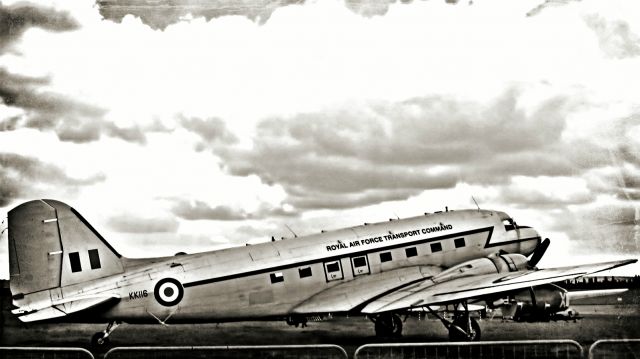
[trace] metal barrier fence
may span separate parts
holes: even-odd
[[[384,359],[401,358],[421,359],[444,358],[448,359],[455,358],[486,358],[507,359],[516,358],[541,359],[552,358],[581,359],[583,355],[583,348],[574,340],[525,340],[523,341],[501,341],[467,342],[418,343],[367,344],[359,347],[354,354],[354,359],[386,358]]]
[[[584,353],[580,344],[572,340],[524,340],[519,341],[453,342],[429,343],[403,343],[365,344],[356,349],[354,359],[404,358],[415,359],[448,358],[488,358],[505,359],[526,358],[530,359],[545,358],[582,358]],[[309,359],[313,358],[330,359],[349,359],[345,349],[337,345],[321,344],[317,345],[291,345],[235,346],[216,346],[116,347],[105,353],[104,359],[152,358],[156,359],[183,358],[214,358],[289,359]],[[60,347],[0,347],[0,359],[95,359],[91,352],[83,348]],[[640,339],[606,339],[596,341],[588,348],[588,359],[640,359]]]
[[[0,358],[5,359],[83,359],[95,359],[91,352],[81,348],[49,347],[0,347]]]
[[[235,359],[239,358],[256,359],[268,358],[271,359],[299,359],[314,359],[318,358],[325,359],[349,359],[346,352],[341,346],[326,344],[321,344],[317,345],[272,345],[250,346],[190,346],[146,347],[117,347],[110,350],[105,354],[104,359],[135,359],[140,358],[167,359],[174,358],[187,359],[214,358]]]
[[[601,359],[621,359],[640,358],[640,339],[605,339],[603,340],[598,340],[591,345],[588,352],[588,359]]]

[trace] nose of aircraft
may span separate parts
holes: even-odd
[[[542,242],[541,238],[539,234],[535,229],[528,227],[521,227],[519,232],[520,246],[520,251],[523,255],[528,256],[532,254],[537,246]]]

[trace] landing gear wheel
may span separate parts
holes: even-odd
[[[463,315],[458,317],[454,319],[453,323],[449,327],[449,339],[452,341],[479,341],[481,338],[481,332],[480,327],[476,320],[467,316]]]
[[[93,336],[91,340],[92,347],[96,349],[103,349],[107,347],[110,341],[108,337],[104,338],[105,334],[104,332],[98,332],[93,335]]]
[[[401,337],[402,333],[403,324],[401,318],[396,314],[381,314],[376,318],[375,323],[375,331],[377,337]]]

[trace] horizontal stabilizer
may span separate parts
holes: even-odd
[[[23,322],[29,322],[38,321],[56,318],[65,316],[66,314],[59,310],[54,307],[48,307],[19,317],[17,318]]]
[[[21,315],[17,318],[23,322],[30,322],[51,319],[61,317],[84,310],[112,301],[114,302],[120,299],[117,295],[90,295],[86,296],[67,298],[49,303],[51,305],[42,308],[25,310],[21,308],[12,310],[12,313],[16,315]]]

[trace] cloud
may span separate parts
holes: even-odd
[[[360,193],[334,194],[328,194],[312,196],[303,194],[298,195],[292,194],[287,201],[296,208],[301,210],[324,209],[341,209],[356,208],[378,203],[390,201],[398,201],[406,199],[416,194],[416,190],[408,189],[389,189],[385,190],[365,190]]]
[[[140,18],[142,22],[154,29],[164,30],[167,26],[194,18],[202,17],[209,21],[213,19],[225,16],[243,16],[263,24],[268,21],[275,10],[288,6],[302,5],[308,1],[302,0],[236,0],[218,1],[213,6],[210,2],[189,0],[185,2],[165,6],[156,4],[150,4],[145,1],[131,1],[123,5],[115,1],[97,1],[100,13],[105,19],[121,23],[125,16],[132,15]],[[384,15],[388,12],[390,5],[396,3],[396,0],[345,0],[344,5],[355,13],[367,17]],[[408,3],[412,1],[402,1]],[[458,2],[454,0],[449,2]]]
[[[129,233],[166,233],[164,232],[174,233],[178,230],[179,222],[174,218],[167,217],[163,218],[144,218],[131,215],[119,215],[108,219],[107,223],[109,227],[118,232]]]
[[[587,173],[585,177],[589,179],[589,189],[595,193],[607,194],[624,201],[633,201],[640,200],[640,167],[638,167],[626,164],[622,166],[610,166],[596,169]]]
[[[49,84],[49,79],[42,77],[30,77],[10,73],[4,69],[0,69],[0,97],[6,106],[23,110],[23,114],[0,119],[0,129],[11,131],[21,127],[34,128],[41,130],[55,130],[61,140],[76,142],[86,142],[99,139],[100,121],[106,111],[102,109],[75,101],[62,95],[39,90]]]
[[[63,173],[109,173],[106,183],[83,189],[80,201],[105,218],[124,220],[117,208],[128,208],[133,201],[147,215],[163,204],[180,224],[176,232],[120,233],[123,242],[148,238],[149,249],[193,235],[188,244],[196,247],[202,236],[240,240],[252,231],[237,227],[267,228],[280,221],[298,228],[333,228],[376,218],[384,220],[397,208],[401,216],[423,212],[426,207],[473,205],[465,191],[476,196],[482,206],[497,203],[505,210],[512,208],[523,222],[537,225],[539,219],[554,216],[597,204],[637,202],[640,128],[632,110],[638,108],[635,47],[637,10],[612,16],[613,9],[624,3],[581,2],[545,9],[534,17],[524,17],[532,2],[464,2],[451,6],[442,1],[418,1],[408,4],[366,1],[316,1],[287,6],[287,1],[269,3],[276,10],[254,22],[242,16],[219,16],[226,11],[244,15],[246,3],[216,2],[210,16],[177,22],[176,7],[160,5],[140,19],[124,15],[131,9],[109,0],[92,7],[91,3],[68,5],[81,27],[63,34],[34,30],[11,40],[13,53],[2,57],[3,63],[0,146],[5,151],[31,155],[46,163],[47,159],[64,161]],[[68,187],[38,180],[4,181],[8,171],[3,166],[3,190],[11,198],[51,191],[61,198]],[[99,18],[105,7],[120,12],[121,24]],[[141,223],[114,223],[123,230]],[[557,230],[573,226],[558,219]],[[567,178],[578,180],[567,186],[561,183]],[[161,27],[165,31],[155,31],[145,24]],[[155,119],[159,133],[152,133]]]
[[[568,205],[572,205],[590,203],[596,199],[595,194],[590,191],[585,180],[580,178],[566,177],[549,177],[545,176],[537,177],[531,177],[517,176],[512,178],[509,185],[501,186],[498,196],[505,202],[517,207],[532,208],[561,208]]]
[[[174,214],[184,219],[191,220],[214,220],[229,221],[246,219],[249,215],[247,213],[241,210],[237,210],[227,206],[222,206],[210,207],[207,203],[200,201],[195,201],[191,202],[187,201],[178,201],[172,210]]]
[[[640,36],[632,31],[628,23],[622,20],[609,20],[602,16],[595,14],[586,17],[585,21],[590,28],[594,31],[597,37],[600,48],[610,57],[619,59],[633,57],[640,55]]]
[[[20,3],[8,6],[0,4],[0,52],[5,49],[22,36],[25,31],[32,27],[37,27],[51,31],[68,31],[77,29],[80,25],[66,12],[60,11],[27,3]]]
[[[563,210],[562,214],[556,214],[556,227],[568,235],[572,242],[572,247],[576,254],[611,253],[623,253],[633,255],[640,253],[640,216],[639,207],[632,203],[626,204],[622,203],[581,207]]]
[[[237,137],[227,129],[225,122],[219,118],[211,118],[203,119],[195,117],[189,117],[179,116],[179,124],[184,128],[198,135],[201,140],[196,146],[197,151],[209,147],[215,147],[221,145],[227,145],[237,142]]]
[[[43,131],[54,131],[61,140],[77,143],[84,143],[98,140],[103,135],[119,138],[125,141],[143,144],[146,140],[144,132],[164,130],[155,125],[144,127],[138,126],[120,127],[104,118],[108,111],[101,107],[75,100],[69,96],[48,90],[53,84],[51,78],[46,76],[29,76],[13,73],[0,66],[0,98],[3,104],[13,111],[9,116],[0,116],[0,131],[13,131],[19,128],[33,128]],[[69,13],[51,8],[25,3],[20,3],[8,6],[0,5],[0,52],[18,40],[29,28],[37,27],[56,32],[72,31],[80,28],[78,23]]]
[[[556,7],[558,7],[566,5],[571,2],[573,1],[571,0],[545,0],[545,1],[535,7],[526,13],[526,16],[533,16],[537,15],[542,12],[545,8]],[[578,0],[572,0],[575,1],[580,1]]]
[[[189,15],[193,17],[204,17],[207,21],[217,17],[237,15],[245,16],[253,20],[257,20],[264,23],[276,9],[286,5],[300,3],[300,0],[235,0],[218,2],[213,5],[207,2],[192,1],[170,6],[166,6],[139,1],[130,2],[126,5],[121,5],[114,1],[97,1],[101,15],[106,19],[120,23],[126,15],[132,15],[138,17],[147,25],[154,29],[163,29],[172,24],[180,22]]]
[[[77,101],[63,95],[41,89],[51,84],[47,77],[32,77],[13,74],[0,68],[0,97],[5,105],[22,110],[22,114],[0,118],[0,131],[12,131],[18,128],[32,128],[44,131],[54,131],[60,140],[77,143],[83,143],[97,141],[104,135],[143,145],[146,141],[145,131],[168,131],[163,126],[157,123],[147,126],[119,127],[112,122],[107,121],[104,117],[108,111],[99,107]]]
[[[205,220],[232,221],[252,219],[261,219],[267,217],[271,217],[278,216],[282,217],[297,215],[294,212],[278,207],[271,206],[263,203],[254,211],[248,212],[242,209],[238,209],[225,205],[211,206],[205,202],[197,200],[193,201],[181,200],[175,200],[172,208],[172,212],[181,218],[188,220]]]
[[[259,124],[250,149],[234,146],[219,146],[211,148],[223,159],[223,164],[230,174],[238,176],[257,175],[266,183],[282,185],[290,197],[288,203],[300,208],[343,208],[368,205],[390,200],[402,200],[426,190],[451,188],[460,182],[487,184],[507,183],[515,175],[560,176],[580,171],[580,165],[572,161],[572,154],[581,154],[582,145],[573,150],[560,140],[565,126],[564,118],[574,106],[566,97],[554,96],[542,101],[530,110],[519,105],[520,90],[510,89],[488,105],[441,96],[420,97],[398,102],[373,102],[358,106],[348,105],[320,112],[298,114],[293,116],[266,119]]]
[[[19,198],[36,198],[43,195],[47,196],[49,187],[63,188],[71,192],[75,192],[79,186],[89,186],[104,181],[106,176],[100,173],[87,178],[76,178],[68,176],[63,169],[54,165],[43,162],[35,158],[23,156],[11,153],[0,153],[0,182],[3,184],[0,187],[0,207],[8,205],[13,201]]]
[[[91,118],[100,117],[104,114],[104,110],[80,103],[74,101],[61,95],[49,92],[42,92],[38,91],[39,88],[50,84],[50,79],[43,77],[32,77],[15,74],[10,73],[4,69],[0,69],[0,95],[5,105],[20,108],[33,114],[26,119],[25,125],[31,127],[53,127],[56,118],[63,115],[68,115],[75,118],[80,117],[84,117]]]

